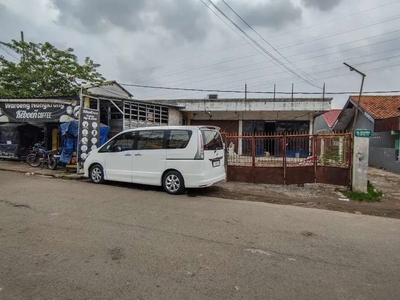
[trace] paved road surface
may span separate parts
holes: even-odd
[[[97,186],[90,183],[24,176],[16,173],[0,172],[0,300],[29,299],[255,299],[400,299],[400,220],[356,215],[320,210],[209,198],[180,196],[174,197],[153,189],[148,190],[108,185]]]

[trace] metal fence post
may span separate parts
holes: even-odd
[[[256,151],[256,147],[255,138],[253,134],[252,139],[252,166],[255,167],[255,163]]]
[[[317,171],[318,171],[317,167],[318,163],[317,158],[317,143],[318,137],[319,136],[315,135],[313,137],[312,135],[313,143],[313,148],[314,166],[314,182],[317,183]]]
[[[287,172],[286,159],[286,150],[287,140],[286,133],[284,133],[282,140],[282,145],[283,165],[283,169],[284,173],[283,180],[284,182],[282,183],[286,184],[286,176]]]

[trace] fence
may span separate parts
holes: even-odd
[[[258,183],[281,184],[325,183],[350,186],[351,147],[351,134],[344,133],[336,134],[330,134],[310,135],[306,133],[288,133],[286,134],[256,135],[247,135],[223,134],[227,150],[227,175],[228,181],[236,181]]]

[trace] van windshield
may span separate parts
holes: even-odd
[[[220,133],[216,130],[205,129],[201,129],[202,137],[203,137],[204,149],[205,151],[210,150],[218,150],[223,149],[223,145],[222,140]]]

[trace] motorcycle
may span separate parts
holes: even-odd
[[[54,170],[56,169],[58,164],[58,160],[60,156],[58,152],[53,150],[48,151],[47,149],[43,147],[45,141],[41,141],[43,142],[36,143],[32,148],[32,149],[26,158],[26,162],[31,166],[34,167],[38,167],[42,165],[47,165],[48,169]]]

